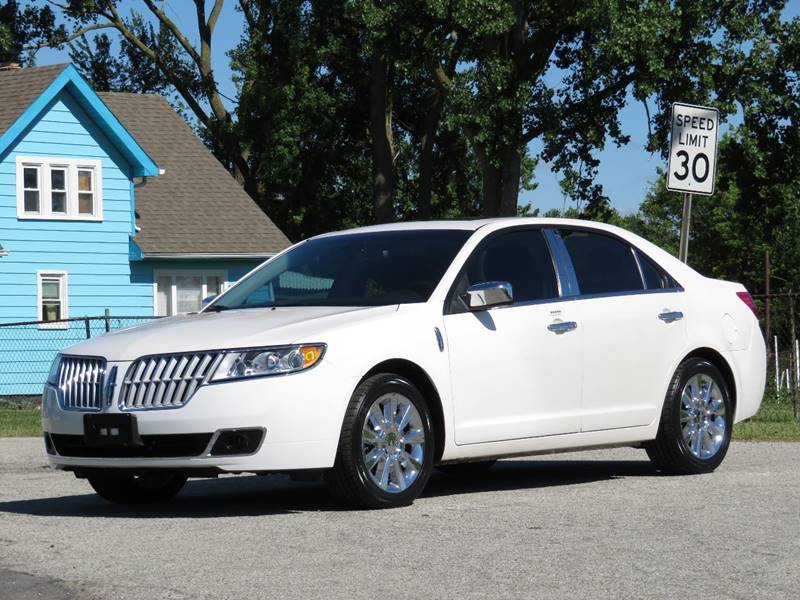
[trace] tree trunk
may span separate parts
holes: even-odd
[[[502,190],[500,198],[499,216],[516,216],[519,191],[521,161],[520,152],[515,148],[508,148],[505,154],[505,158],[502,171]]]
[[[499,168],[486,159],[485,154],[481,151],[476,152],[482,172],[483,200],[483,216],[488,218],[499,217],[516,216],[518,199],[521,162],[520,152],[514,148],[507,148],[503,154],[503,163]]]
[[[373,193],[374,218],[376,223],[384,223],[394,220],[394,167],[392,121],[392,108],[389,87],[389,76],[387,63],[376,53],[371,62],[370,87],[370,130],[372,141]]]
[[[437,93],[426,115],[423,126],[423,131],[420,142],[419,175],[419,193],[417,215],[420,220],[430,220],[432,215],[432,185],[434,161],[434,143],[441,113],[442,105],[441,94]]]
[[[482,165],[483,217],[495,217],[500,215],[500,202],[502,194],[502,178],[501,170],[492,164]]]

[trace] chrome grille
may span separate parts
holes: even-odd
[[[102,392],[106,368],[106,360],[98,358],[62,356],[58,368],[58,387],[59,399],[63,408],[78,410],[99,410],[102,402]]]
[[[179,408],[188,402],[198,387],[212,371],[222,356],[222,352],[199,352],[192,353],[142,357],[133,362],[126,374],[119,397],[120,408],[133,410],[142,409]]]

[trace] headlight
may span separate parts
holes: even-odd
[[[252,377],[285,374],[297,372],[310,368],[320,361],[325,351],[325,344],[308,344],[302,345],[271,347],[226,352],[211,378],[212,382]]]
[[[51,366],[47,379],[47,383],[54,386],[57,385],[58,372],[61,358],[61,354],[57,354]]]

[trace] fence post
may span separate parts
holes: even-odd
[[[765,337],[767,341],[767,359],[769,362],[770,354],[769,342],[771,339],[771,305],[770,272],[770,262],[769,251],[766,249],[764,256],[764,274],[765,296]]]
[[[104,309],[105,331],[106,333],[110,332],[110,311],[109,307]]]
[[[90,321],[88,317],[84,317],[86,339],[92,338],[91,337]]]

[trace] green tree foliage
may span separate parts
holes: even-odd
[[[535,213],[535,207],[517,207],[519,190],[534,188],[534,166],[544,159],[560,174],[566,195],[578,201],[584,216],[620,221],[596,179],[599,152],[608,142],[619,145],[630,143],[619,121],[620,109],[631,101],[644,103],[649,113],[648,151],[666,153],[670,104],[676,100],[717,105],[723,116],[742,113],[745,128],[725,144],[733,162],[737,152],[753,166],[753,182],[731,175],[729,184],[719,183],[737,210],[761,211],[764,195],[786,194],[797,177],[792,164],[769,150],[775,143],[796,147],[797,76],[787,75],[784,65],[797,58],[796,27],[779,19],[786,0],[410,0],[237,0],[246,24],[239,46],[230,54],[239,96],[224,103],[211,69],[212,37],[224,0],[194,0],[198,22],[185,32],[171,19],[157,0],[141,0],[142,14],[121,15],[123,3],[110,0],[69,0],[65,14],[72,19],[73,58],[99,88],[174,90],[188,108],[216,155],[234,171],[262,208],[294,239],[334,228],[390,219]],[[669,225],[675,215],[648,215],[655,203],[646,201],[636,227]],[[776,243],[775,222],[753,222],[764,245]],[[766,188],[758,173],[782,172],[784,188]],[[116,34],[119,51],[103,36],[87,41],[80,36],[99,30]]]
[[[89,39],[85,33],[69,44],[69,56],[71,61],[84,75],[97,91],[110,91],[144,93],[158,93],[169,97],[178,103],[177,92],[166,73],[167,69],[173,75],[187,82],[187,88],[196,94],[200,91],[193,81],[192,68],[183,58],[175,38],[165,26],[154,27],[153,22],[147,22],[140,14],[134,13],[128,24],[132,35],[161,57],[166,64],[164,68],[152,61],[142,60],[141,51],[136,45],[124,37],[119,40],[119,49],[114,48],[114,43],[107,33],[101,33]]]
[[[722,139],[718,152],[717,183],[713,196],[694,196],[688,263],[709,276],[742,281],[752,292],[764,292],[764,253],[769,250],[774,280],[771,291],[800,291],[800,97],[800,19],[784,22],[776,17],[764,21],[764,27],[738,59],[742,74],[732,92],[740,103],[743,122]],[[626,219],[624,223],[654,242],[677,252],[682,201],[682,195],[666,191],[663,172],[651,188],[638,213]]]
[[[3,0],[0,10],[0,65],[12,63],[27,64],[33,64],[35,51],[39,48],[47,44],[57,43],[65,34],[64,26],[56,25],[55,12],[48,6],[34,6],[30,5],[21,7],[18,0]]]

